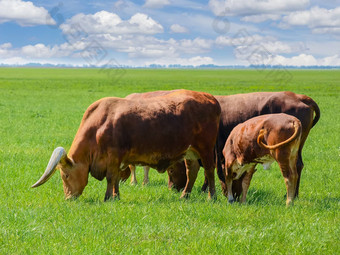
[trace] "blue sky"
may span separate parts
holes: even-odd
[[[83,0],[49,1],[0,0],[0,64],[18,65],[32,62],[41,63],[81,65],[119,65],[142,66],[153,64],[168,65],[174,64],[191,65],[213,64],[218,65],[249,65],[253,64],[306,66],[313,65],[327,65],[340,66],[340,0],[209,0],[205,1],[177,0],[148,0],[134,1],[126,0],[106,1],[102,0],[92,1]]]

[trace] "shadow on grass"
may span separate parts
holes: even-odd
[[[175,191],[164,192],[164,190],[160,191],[160,193],[153,193],[143,192],[136,195],[124,193],[120,200],[112,200],[104,202],[104,193],[103,197],[99,195],[92,197],[86,197],[78,199],[75,201],[69,201],[72,203],[83,203],[92,206],[101,206],[104,204],[115,206],[144,206],[148,205],[149,207],[156,206],[164,207],[173,204],[180,206],[181,204],[194,205],[210,203],[213,204],[228,204],[227,198],[222,195],[221,193],[217,194],[217,201],[208,201],[207,198],[206,193],[200,192],[200,189],[195,189],[188,199],[180,199],[180,193]],[[247,196],[247,201],[245,205],[260,207],[266,206],[285,207],[285,196],[275,194],[266,190],[258,189],[250,189]],[[321,211],[328,210],[332,211],[334,208],[338,208],[340,201],[340,197],[336,196],[331,196],[319,197],[314,195],[310,195],[307,197],[296,198],[294,208],[302,208],[306,207]],[[235,206],[241,204],[235,202]],[[62,204],[62,201],[58,202]]]
[[[266,205],[270,204],[275,205],[284,205],[285,203],[285,196],[277,196],[277,195],[266,190],[260,189],[254,189],[250,188],[247,195],[247,199],[246,204],[253,205],[262,205],[266,204]]]
[[[167,186],[167,182],[166,184],[163,180],[152,180],[147,184],[142,184],[142,181],[140,181],[136,184],[130,184],[130,180],[126,180],[128,181],[122,182],[121,181],[120,186],[126,186],[126,185],[128,186],[140,188],[141,187],[152,187]]]
[[[323,198],[318,197],[314,195],[310,195],[310,196],[303,198],[305,197],[300,197],[300,202],[301,204],[309,207],[314,207],[315,209],[326,210],[324,209],[328,210],[336,208],[338,208],[340,203],[340,197],[338,196],[327,196]]]

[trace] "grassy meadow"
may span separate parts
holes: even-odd
[[[121,70],[77,69],[34,69],[0,68],[0,254],[340,254],[340,115],[340,70],[287,70],[290,79],[279,81],[278,74],[256,70]],[[273,164],[270,172],[259,167],[253,178],[248,195],[248,202],[244,205],[235,204],[229,205],[224,197],[216,177],[217,201],[207,201],[207,195],[200,192],[204,171],[200,171],[190,199],[182,201],[178,192],[167,190],[167,175],[158,173],[154,170],[150,171],[150,185],[142,186],[143,168],[137,168],[138,185],[132,186],[127,182],[120,185],[120,201],[103,202],[106,188],[106,181],[99,182],[91,176],[82,196],[74,201],[65,201],[60,177],[58,172],[44,185],[35,189],[29,187],[41,177],[53,150],[58,146],[69,149],[84,112],[91,103],[100,98],[108,96],[124,97],[130,93],[174,89],[183,88],[223,95],[260,91],[278,91],[287,90],[308,95],[317,102],[321,110],[321,119],[311,131],[304,148],[303,155],[305,165],[300,186],[300,196],[290,208],[285,207],[285,185],[277,164]]]

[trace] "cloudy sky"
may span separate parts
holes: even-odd
[[[210,64],[223,65],[249,65],[253,64],[306,66],[311,65],[327,65],[340,66],[340,0],[175,0],[118,0],[114,1],[104,0],[89,1],[83,0],[54,1],[50,0],[27,1],[23,0],[0,0],[0,64],[23,64],[32,62],[41,63],[81,65],[119,65],[142,66],[153,64],[167,65],[171,64],[194,65]]]

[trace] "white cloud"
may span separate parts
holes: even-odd
[[[252,35],[245,33],[233,37],[222,36],[216,37],[215,44],[219,47],[232,47],[234,50],[234,55],[237,61],[241,61],[245,65],[271,65],[294,66],[329,66],[327,65],[336,66],[340,66],[340,54],[333,54],[339,51],[338,43],[334,41],[326,42],[312,43],[306,44],[302,42],[280,41],[276,38],[271,36],[263,36],[258,34]],[[287,54],[291,55],[296,54],[295,56],[284,56]]]
[[[172,33],[187,33],[188,31],[186,28],[178,24],[175,24],[171,25],[170,29]]]
[[[315,28],[312,30],[314,33],[323,34],[333,34],[340,35],[340,27],[325,27],[321,28]]]
[[[123,20],[116,14],[105,11],[101,11],[93,14],[86,15],[81,13],[76,15],[69,19],[63,24],[59,27],[62,29],[63,33],[69,35],[72,39],[80,37],[89,34],[133,34],[155,34],[163,32],[163,27],[157,22],[147,15],[141,13],[137,13],[128,20]]]
[[[276,38],[271,36],[264,36],[257,34],[251,35],[245,32],[235,36],[236,37],[220,36],[215,39],[215,44],[220,47],[229,46],[234,48],[234,51],[237,58],[248,58],[249,56],[258,52],[264,52],[268,55],[273,55],[281,53],[285,53],[300,52],[306,49],[303,43],[297,42],[284,42],[280,41]]]
[[[294,0],[284,0],[286,1],[278,0],[272,0],[268,1],[258,0],[209,0],[209,6],[215,15],[234,16],[247,16],[265,14],[278,14],[303,9],[309,5],[309,0],[302,0],[298,1]]]
[[[90,15],[78,14],[73,17],[60,26],[64,34],[68,35],[68,42],[71,44],[82,42],[85,46],[85,51],[91,51],[91,45],[96,44],[98,49],[103,51],[110,50],[127,53],[130,58],[158,58],[166,56],[173,57],[177,57],[181,54],[199,54],[210,51],[213,45],[213,40],[199,38],[178,40],[171,39],[159,39],[151,35],[163,32],[163,27],[156,21],[144,14],[138,13],[134,15],[128,20],[123,20],[116,14],[103,11]],[[186,28],[176,24],[170,28],[177,32],[185,32]],[[81,56],[85,53],[79,53]]]
[[[17,23],[22,26],[45,25],[55,25],[56,23],[51,17],[46,9],[42,7],[35,6],[32,2],[28,1],[27,2],[19,0],[0,0],[0,23],[8,22],[12,21]]]
[[[195,54],[204,52],[208,52],[211,48],[213,44],[213,40],[203,39],[198,37],[193,40],[188,39],[184,39],[179,41],[175,43],[175,45],[178,50],[178,51],[189,54]]]
[[[289,58],[279,55],[271,57],[266,60],[268,65],[274,65],[293,66],[312,66],[316,65],[321,64],[314,56],[305,54],[300,54],[300,55]]]
[[[58,58],[72,55],[74,51],[83,49],[86,47],[80,47],[76,44],[73,46],[66,43],[59,45],[50,46],[39,43],[34,45],[26,45],[20,48],[13,48],[9,42],[4,44],[0,45],[0,56],[7,59],[14,58],[14,59],[19,56],[22,58],[33,59],[31,58],[37,59],[41,59]]]
[[[169,5],[170,4],[169,0],[146,0],[145,3],[144,7],[153,8],[161,8],[165,6],[165,5]]]
[[[148,61],[144,64],[149,65],[153,64],[169,66],[170,65],[178,65],[189,66],[193,66],[198,67],[196,66],[204,65],[215,64],[214,60],[210,57],[194,56],[196,57],[186,58],[163,58],[151,61]]]
[[[30,63],[30,61],[24,58],[20,57],[11,57],[4,59],[0,60],[0,64],[11,65],[24,65]]]
[[[3,43],[5,44],[1,44],[0,47],[0,56],[6,56],[8,54],[8,50],[12,47],[11,43]]]
[[[47,58],[60,57],[69,56],[73,52],[73,48],[69,47],[68,46],[67,48],[68,44],[63,44],[59,46],[58,45],[52,46],[47,46],[43,44],[39,43],[39,44],[23,46],[20,51],[21,54],[26,57],[37,58]]]
[[[320,65],[327,66],[340,66],[340,57],[337,53],[336,55],[331,56],[323,58],[322,60],[321,58]]]
[[[314,7],[309,10],[293,12],[283,17],[282,22],[279,24],[281,28],[288,28],[292,26],[308,26],[313,32],[318,33],[331,33],[340,34],[340,7],[333,9],[327,9],[318,7]]]
[[[94,65],[101,65],[106,63],[110,58],[107,54],[109,50],[113,49],[117,51],[127,53],[131,60],[135,63],[143,63],[174,64],[191,65],[196,66],[204,64],[213,64],[212,58],[198,56],[183,58],[182,55],[194,54],[196,52],[202,52],[212,45],[203,39],[199,38],[192,40],[181,40],[177,41],[173,39],[166,40],[162,40],[149,36],[140,35],[136,36],[129,35],[116,37],[108,35],[95,35],[96,39],[100,41],[103,52],[101,52],[106,58],[102,60],[98,60],[101,56],[96,52],[97,48],[91,48],[91,41],[83,41],[72,44],[67,43],[51,46],[42,44],[28,45],[18,48],[12,48],[12,44],[8,43],[0,45],[0,53],[1,59],[0,64],[20,65],[33,62],[38,63],[65,63],[64,57],[73,62]]]
[[[12,44],[10,43],[5,43],[0,45],[0,49],[7,49],[12,47]]]
[[[54,50],[48,47],[43,44],[37,44],[35,45],[29,45],[22,47],[21,51],[25,56],[41,58],[42,57],[51,57],[54,55],[53,52]]]
[[[124,52],[128,53],[130,57],[139,58],[148,58],[171,57],[177,57],[182,54],[198,54],[210,51],[213,45],[213,41],[200,38],[191,39],[175,40],[171,38],[167,40],[158,39],[154,37],[141,35],[137,36],[121,36],[117,37],[109,35],[101,35],[100,37],[96,37],[103,47],[110,49],[113,49],[120,52]]]
[[[294,56],[290,57],[286,57],[281,55],[264,55],[258,54],[257,56],[253,55],[250,59],[243,60],[243,64],[249,65],[253,64],[254,65],[260,65],[293,66],[299,67],[306,66],[340,66],[340,58],[337,54],[332,56],[321,58],[317,58],[312,55],[308,54],[301,54]]]
[[[258,35],[259,34],[250,34],[245,30],[240,30],[238,34],[236,34],[232,37],[226,36],[220,36],[216,38],[216,44],[220,46],[231,46],[235,47],[240,46],[250,46],[255,44],[257,45],[263,42],[268,41],[272,41],[276,39],[274,37]]]
[[[254,15],[246,16],[240,19],[243,21],[248,22],[259,23],[263,22],[267,20],[277,20],[281,18],[281,15],[277,14],[261,14],[257,15]]]
[[[318,57],[330,56],[335,54],[339,54],[340,56],[340,46],[339,41],[335,40],[329,40],[329,39],[325,41],[324,40],[316,41],[310,41],[306,42],[305,47],[306,51],[305,49],[304,53],[309,54],[311,54]]]

